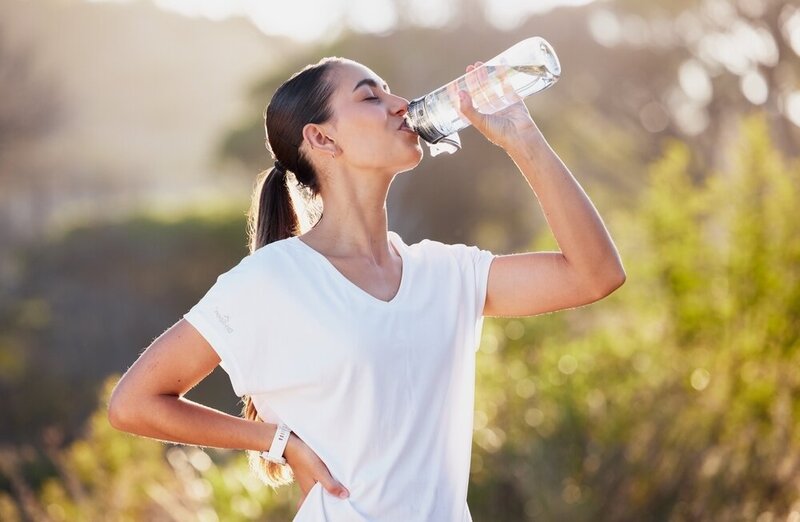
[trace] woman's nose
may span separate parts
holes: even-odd
[[[397,99],[393,105],[393,109],[394,113],[400,116],[404,115],[408,109],[409,101],[404,98],[400,96],[395,96],[396,100]]]

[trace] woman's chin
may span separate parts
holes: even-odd
[[[414,149],[414,153],[412,157],[413,164],[411,168],[412,168],[418,165],[421,161],[423,157],[423,151],[422,147],[420,143],[417,143]]]
[[[422,152],[422,148],[418,146],[417,150],[419,151],[418,154],[414,155],[413,158],[403,164],[398,172],[405,172],[414,169],[420,163],[423,156]]]

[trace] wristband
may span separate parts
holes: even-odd
[[[270,447],[269,451],[264,451],[260,453],[261,458],[280,464],[287,464],[283,454],[286,446],[288,442],[291,431],[287,425],[281,422],[280,422],[277,427],[274,438]]]

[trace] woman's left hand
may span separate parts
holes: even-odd
[[[531,135],[535,135],[540,133],[527,108],[521,99],[515,103],[491,115],[478,112],[474,107],[469,93],[465,91],[459,91],[460,111],[469,122],[491,142],[506,150],[510,145]],[[508,97],[519,97],[507,83],[503,82],[504,93]],[[479,67],[483,62],[477,62],[473,65],[469,65],[466,70],[469,72]],[[479,77],[474,80],[480,83],[488,79]],[[470,84],[470,88],[476,87]]]

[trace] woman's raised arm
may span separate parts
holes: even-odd
[[[460,112],[488,139],[505,150],[516,164],[527,181],[539,203],[561,251],[557,252],[535,252],[498,256],[492,263],[488,277],[487,292],[483,316],[528,316],[580,306],[596,301],[608,295],[625,282],[626,275],[617,250],[598,212],[580,185],[549,145],[531,117],[524,103],[520,101],[492,115],[481,114],[474,109],[468,92],[461,94]],[[476,66],[468,66],[468,72]]]

